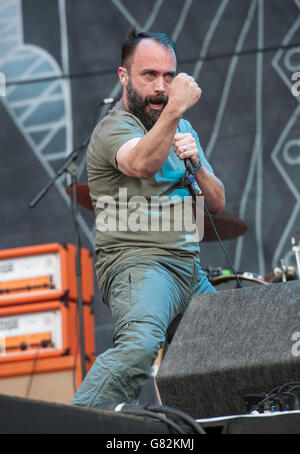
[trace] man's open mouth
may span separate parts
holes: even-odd
[[[164,102],[156,103],[151,103],[150,101],[149,106],[152,108],[150,109],[156,110],[160,110],[164,108],[165,104]]]
[[[149,105],[151,109],[156,110],[162,110],[166,105],[168,101],[168,97],[163,95],[164,96],[159,95],[157,96],[150,96],[146,99],[147,105]]]

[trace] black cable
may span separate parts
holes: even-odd
[[[180,418],[194,429],[196,433],[201,434],[206,434],[205,430],[204,430],[200,424],[196,422],[193,418],[182,411],[175,408],[170,407],[166,406],[158,406],[150,404],[146,404],[144,408],[154,412],[167,413],[169,413],[176,416]]]
[[[75,394],[77,387],[76,379],[77,365],[77,358],[79,354],[80,346],[80,340],[79,313],[79,309],[78,304],[76,304],[75,317],[74,324],[75,324],[76,344],[74,354],[74,360],[72,374],[73,388]],[[82,379],[84,378],[83,376]]]
[[[258,408],[266,402],[281,394],[286,387],[292,386],[292,390],[295,389],[299,388],[300,390],[300,382],[288,382],[288,383],[276,387],[271,390],[266,396],[266,397],[259,402],[250,413],[252,413],[254,411],[259,411]],[[291,390],[288,391],[291,392]]]
[[[37,361],[39,353],[39,349],[37,349],[34,357],[32,369],[30,374],[28,382],[27,387],[25,394],[25,397],[28,398],[31,390],[33,379],[35,372]]]
[[[126,409],[120,411],[122,412],[130,414],[137,416],[149,416],[158,419],[174,429],[177,433],[182,434],[186,434],[186,433],[180,426],[170,419],[166,417],[151,411],[145,409],[141,407],[135,406],[126,405]]]
[[[292,391],[298,388],[299,388],[300,391],[300,383],[298,382],[292,382],[285,384],[280,387],[277,392],[280,397],[282,394],[286,395],[288,394],[293,396],[294,400],[294,406],[297,408],[295,409],[299,409],[299,401],[296,395],[292,393]],[[285,408],[285,406],[284,399],[283,400],[283,404]],[[285,391],[283,390],[286,388],[290,388]]]
[[[285,396],[290,396],[293,398],[294,408],[292,409],[299,409],[299,402],[297,396],[293,393],[289,391],[286,391],[282,393]],[[286,409],[286,404],[284,398],[282,404],[283,404],[284,410],[290,410],[289,405]]]
[[[256,411],[260,412],[259,411],[259,408],[266,402],[270,400],[271,396],[271,395],[268,394],[265,398],[260,401],[250,412],[250,414]]]
[[[242,288],[242,285],[235,269],[231,261],[226,249],[223,244],[222,240],[221,240],[217,230],[215,226],[215,224],[207,207],[203,199],[203,202],[204,208],[208,216],[215,233],[217,237],[219,243],[227,259],[232,271],[235,276],[239,288]]]
[[[274,388],[268,393],[267,393],[266,397],[259,402],[250,413],[252,413],[254,411],[258,411],[259,407],[265,402],[269,400],[273,396],[280,387],[281,386],[278,386]]]
[[[292,386],[293,388],[294,389],[299,387],[300,389],[300,382],[289,382],[285,384],[277,387],[279,390],[279,392],[282,392],[283,389],[287,387]]]
[[[195,202],[197,196],[201,196],[202,193],[194,177],[194,171],[188,159],[185,160],[186,171],[182,181],[186,186]],[[203,205],[206,213],[210,221],[219,243],[226,257],[230,267],[236,279],[238,287],[242,289],[242,285],[235,269],[225,248],[216,228],[215,224],[207,207],[204,201],[204,196],[202,201]],[[196,213],[195,216],[196,219]]]
[[[300,410],[300,402],[298,396],[293,394],[294,396],[294,410]]]
[[[297,386],[292,386],[292,387],[290,390],[289,388],[289,392],[291,392],[295,390],[298,390],[300,393],[300,384],[295,385]]]

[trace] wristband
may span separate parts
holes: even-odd
[[[200,169],[203,165],[200,159],[198,163],[196,166],[192,166],[194,167],[194,171],[196,171]]]

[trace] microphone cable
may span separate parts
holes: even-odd
[[[189,158],[184,158],[184,162],[186,169],[185,174],[183,178],[183,182],[189,191],[193,198],[196,203],[196,196],[200,196],[202,193],[195,179],[194,174],[194,169],[192,164]],[[209,219],[215,233],[218,241],[225,255],[231,269],[236,279],[238,287],[242,289],[242,285],[235,269],[232,263],[228,253],[220,237],[210,213],[206,205],[204,200],[202,201],[203,205],[206,213]],[[195,216],[196,218],[196,213]]]
[[[130,414],[135,416],[150,417],[159,420],[167,425],[176,432],[180,434],[187,434],[191,432],[184,430],[188,428],[183,426],[179,423],[184,423],[185,426],[189,426],[193,431],[192,433],[199,434],[208,434],[201,425],[189,415],[179,409],[167,406],[163,406],[151,404],[144,404],[140,405],[136,404],[131,404],[123,402],[110,402],[100,404],[94,408],[104,410],[112,411],[114,412]],[[171,416],[175,419],[170,419]]]
[[[95,406],[94,408],[96,409],[115,412],[124,414],[124,413],[140,417],[150,417],[154,419],[158,420],[166,424],[170,428],[168,429],[172,429],[177,433],[182,434],[186,434],[183,428],[178,424],[169,418],[164,415],[162,411],[158,413],[145,409],[145,407],[137,404],[131,404],[123,402],[109,402],[107,403],[103,403]]]
[[[152,412],[156,412],[169,414],[180,418],[186,423],[198,434],[207,434],[203,427],[190,416],[184,412],[178,409],[167,406],[160,406],[148,404],[145,404],[145,409],[150,411]]]

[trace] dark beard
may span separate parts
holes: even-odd
[[[157,104],[164,103],[164,108],[168,101],[168,97],[160,94],[153,96],[149,96],[144,99],[141,96],[135,89],[129,79],[127,87],[127,99],[128,107],[131,113],[137,117],[143,124],[148,131],[152,128],[158,119],[161,114],[162,110],[155,110],[151,109],[148,113],[146,110],[146,106],[150,103]]]

